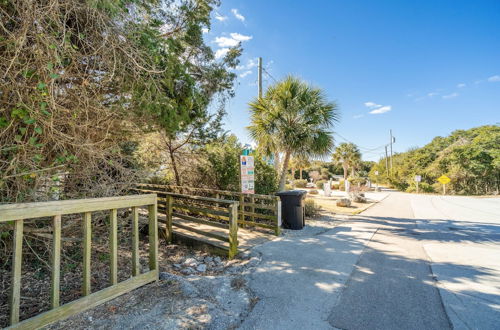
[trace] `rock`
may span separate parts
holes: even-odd
[[[207,270],[207,266],[204,264],[199,264],[196,269],[199,272],[205,272]]]
[[[196,259],[192,258],[187,258],[183,263],[184,266],[192,267],[196,267],[197,263],[198,263]]]
[[[366,202],[366,198],[360,195],[356,195],[353,197],[353,201],[359,203],[364,203]]]
[[[218,264],[222,263],[222,262],[221,258],[217,256],[217,257],[214,258],[213,261]]]
[[[339,200],[336,203],[337,206],[340,207],[347,207],[351,206],[351,200],[347,198],[343,198]]]
[[[205,263],[209,263],[213,261],[213,258],[209,256],[206,256],[204,259],[204,261]]]
[[[173,267],[177,269],[183,268],[182,267],[182,265],[180,264],[173,264]]]
[[[183,269],[182,268],[181,273],[182,273],[186,275],[191,275],[195,273],[195,271],[192,267],[188,267]]]

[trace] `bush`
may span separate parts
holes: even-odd
[[[367,182],[365,178],[361,177],[356,177],[354,178],[349,178],[349,183],[350,181],[351,185],[355,185],[357,186],[358,184],[363,185],[365,185]]]
[[[337,199],[336,206],[341,207],[350,207],[351,205],[351,200],[347,198],[343,198],[338,200]]]
[[[305,188],[307,184],[307,180],[295,180],[293,183],[294,187],[301,188]]]
[[[315,217],[320,214],[319,213],[321,209],[314,201],[315,200],[307,199],[306,198],[305,205],[305,216],[308,217]]]
[[[332,183],[332,184],[331,188],[337,190],[339,189],[339,184],[337,183]]]
[[[310,190],[309,189],[308,194],[316,195],[319,194],[318,190],[314,189]]]
[[[285,190],[293,190],[293,186],[289,184],[286,184],[285,186]]]
[[[316,187],[319,189],[323,189],[323,185],[327,182],[329,181],[323,180],[318,180],[316,183]]]
[[[339,183],[339,190],[341,191],[345,191],[345,183],[344,181],[346,180],[340,180]]]
[[[434,187],[434,186],[424,182],[421,182],[419,185],[419,192],[430,193],[432,193],[436,191]],[[416,192],[416,185],[417,184],[413,183],[406,189],[406,192],[411,192],[409,193]]]

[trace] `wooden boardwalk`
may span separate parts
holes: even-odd
[[[202,232],[208,232],[212,235],[216,235],[227,239],[229,236],[229,231],[226,229],[189,221],[177,217],[173,217],[173,233],[174,239],[188,244],[192,246],[204,246],[216,253],[221,255],[226,256],[229,249],[229,243],[216,238],[208,237],[204,234],[199,234],[189,229],[193,229]],[[261,231],[254,228],[248,229],[240,227],[238,229],[238,252],[240,253],[248,250],[256,246],[277,238],[275,235],[270,232]],[[166,220],[165,215],[159,214],[158,217],[160,228],[164,229]],[[190,227],[187,229],[184,227]]]

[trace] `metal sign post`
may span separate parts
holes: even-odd
[[[416,192],[418,195],[419,191],[419,182],[421,182],[421,177],[420,175],[416,175],[414,179],[416,183]]]

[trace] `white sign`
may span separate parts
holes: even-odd
[[[416,182],[421,182],[421,175],[416,175],[414,179]]]
[[[241,155],[240,158],[241,180],[241,192],[243,193],[254,194],[255,192],[254,166],[254,156],[249,156]]]
[[[379,175],[379,171],[375,171],[374,174],[378,176]]]

